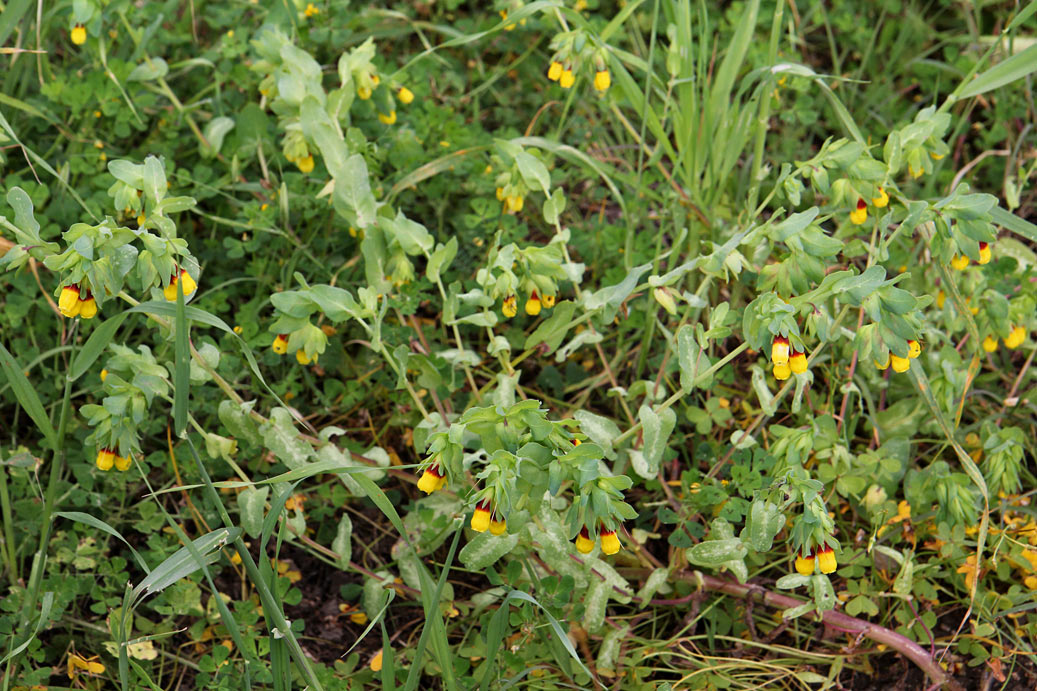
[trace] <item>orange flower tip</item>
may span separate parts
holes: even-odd
[[[611,555],[615,554],[620,550],[621,546],[619,538],[614,530],[604,530],[601,534],[601,542],[602,552],[607,555]]]
[[[97,468],[102,471],[109,471],[113,466],[116,458],[115,454],[111,449],[103,448],[98,450],[95,462]]]
[[[819,551],[817,555],[819,568],[823,574],[831,574],[837,569],[837,562],[835,554],[831,547],[826,547]]]
[[[83,319],[91,319],[96,315],[98,311],[95,299],[88,294],[87,299],[79,299],[79,310],[78,315]]]
[[[538,297],[536,291],[533,291],[531,295],[525,304],[525,311],[528,316],[537,316],[541,311],[542,304],[540,299]]]
[[[859,198],[856,205],[856,209],[850,213],[850,219],[853,224],[860,225],[864,223],[867,219],[867,205],[863,198]]]
[[[581,530],[575,541],[575,545],[578,551],[583,554],[588,554],[594,549],[594,542],[590,537],[588,528],[585,525]]]
[[[445,484],[445,478],[439,468],[438,463],[425,469],[417,484],[418,489],[428,494],[430,494],[439,489]]]
[[[513,317],[517,314],[517,298],[513,295],[507,297],[504,301],[502,307],[502,314],[509,319]]]
[[[477,505],[470,523],[472,529],[481,533],[487,531],[491,524],[491,507],[489,501],[484,500]]]
[[[772,342],[771,357],[772,362],[776,365],[787,365],[790,354],[790,347],[788,339],[780,335],[774,338]]]
[[[69,285],[62,288],[59,298],[59,310],[64,317],[71,318],[78,316],[82,306],[80,296],[80,291],[78,286],[73,286]]]
[[[795,567],[798,574],[805,576],[809,576],[813,574],[815,570],[815,560],[813,554],[806,555],[800,554],[795,561]]]
[[[992,256],[992,251],[988,243],[984,242],[979,242],[979,264],[984,265],[990,263]]]

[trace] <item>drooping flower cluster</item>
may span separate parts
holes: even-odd
[[[97,468],[102,471],[108,471],[114,466],[118,471],[123,472],[128,470],[131,465],[131,458],[120,456],[113,450],[106,448],[100,448],[97,453],[95,463]]]
[[[823,574],[831,574],[837,569],[837,560],[834,552],[831,547],[826,545],[820,549],[811,551],[810,553],[805,555],[801,553],[796,559],[795,564],[796,571],[801,575],[808,576],[818,571]]]
[[[921,351],[921,346],[918,341],[912,339],[907,342],[908,348],[908,357],[900,357],[889,351],[884,361],[874,360],[875,366],[880,370],[885,370],[889,368],[891,364],[895,372],[900,373],[907,372],[910,368],[910,360],[919,358]]]
[[[96,302],[90,291],[79,285],[69,285],[62,288],[59,298],[59,310],[64,317],[71,318],[80,317],[84,319],[91,319],[97,314],[98,310]]]
[[[169,284],[163,290],[163,294],[166,300],[172,302],[176,302],[178,291],[178,283],[182,285],[184,296],[186,297],[194,293],[197,288],[197,283],[184,268],[180,268],[178,272],[173,274],[170,278]]]
[[[602,552],[607,555],[612,555],[618,553],[622,546],[615,530],[608,528],[603,523],[599,532]],[[589,554],[593,549],[595,545],[595,541],[592,537],[588,526],[583,526],[580,531],[575,540],[575,545],[578,551],[583,554]]]
[[[802,374],[806,372],[808,367],[808,359],[806,353],[798,351],[790,346],[788,338],[779,335],[772,340],[771,357],[773,365],[772,373],[778,381],[785,381],[793,374]]]
[[[470,524],[471,528],[477,532],[485,532],[488,530],[492,535],[497,536],[504,534],[507,530],[507,524],[506,519],[500,512],[498,508],[491,503],[489,499],[485,499],[478,503],[471,519]]]

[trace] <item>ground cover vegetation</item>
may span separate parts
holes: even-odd
[[[237,0],[228,3],[6,0],[0,19],[0,197],[0,684],[3,689],[453,689],[1032,688],[1037,679],[1037,516],[1034,508],[1037,294],[1036,3],[626,0],[365,3]]]

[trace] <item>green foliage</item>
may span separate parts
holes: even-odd
[[[343,2],[242,3],[232,6],[78,0],[40,15],[16,0],[0,16],[8,63],[0,105],[1,416],[6,434],[0,449],[0,649],[5,689],[41,686],[232,689],[721,688],[852,682],[848,673],[872,669],[875,685],[894,685],[874,656],[889,645],[938,685],[971,666],[1010,687],[1032,684],[1037,525],[1032,516],[1035,304],[1034,132],[1032,23],[1036,6],[741,2],[722,8],[688,0],[573,2],[418,3],[389,10]],[[873,652],[830,646],[815,636],[819,620],[882,644]]]

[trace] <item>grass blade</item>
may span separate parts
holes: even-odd
[[[24,409],[36,425],[38,430],[43,434],[51,448],[55,448],[57,444],[55,429],[45,411],[35,390],[28,380],[14,356],[0,343],[0,368],[4,373],[19,405]]]
[[[174,384],[174,403],[173,410],[174,430],[177,435],[183,437],[187,424],[187,417],[190,383],[190,356],[188,322],[186,317],[182,282],[178,281],[175,323],[175,361]]]

